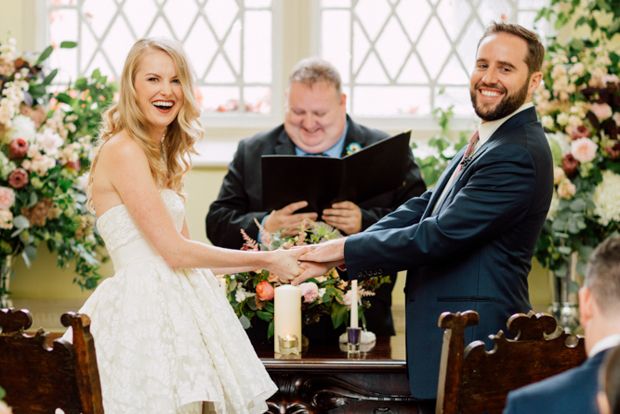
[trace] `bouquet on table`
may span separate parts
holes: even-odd
[[[0,414],[12,414],[12,412],[11,408],[7,406],[3,399],[5,395],[5,392],[3,388],[1,386],[0,389]]]
[[[84,288],[94,289],[100,276],[98,272],[100,261],[98,250],[104,243],[93,230],[94,218],[88,211],[86,191],[87,177],[102,112],[112,102],[114,89],[96,69],[89,78],[79,78],[71,86],[54,86],[52,82],[59,71],[46,71],[43,64],[53,51],[51,45],[35,59],[17,54],[14,39],[0,44],[0,261],[2,269],[0,273],[0,297],[7,294],[11,261],[20,255],[28,266],[35,257],[38,246],[43,242],[51,252],[56,252],[58,266],[65,267],[70,261],[76,265],[74,282]],[[76,47],[74,42],[63,42],[60,47]]]
[[[222,276],[228,299],[244,328],[248,330],[257,319],[267,322],[267,338],[272,338],[274,327],[274,288],[280,285],[277,277],[264,270],[236,273]],[[299,285],[302,293],[302,326],[317,324],[323,316],[329,316],[334,329],[341,327],[347,320],[351,303],[351,292],[349,282],[339,278],[336,269],[330,269],[326,274],[309,280]],[[272,250],[310,244],[315,244],[341,237],[339,231],[323,222],[304,221],[296,235],[286,236],[280,232],[270,233],[263,228],[261,232],[262,243],[256,242],[241,229],[244,240],[243,250]],[[363,311],[370,306],[367,298],[374,295],[375,290],[390,280],[390,276],[378,276],[359,281],[360,315],[364,327],[365,321]]]

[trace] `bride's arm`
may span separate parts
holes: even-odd
[[[243,251],[225,249],[190,240],[177,231],[172,218],[162,200],[158,189],[151,174],[146,156],[137,143],[125,136],[120,135],[109,140],[102,149],[96,172],[99,180],[107,180],[118,194],[135,222],[146,238],[171,267],[180,268],[203,267],[201,268],[224,269],[228,272],[239,272],[265,268],[283,277],[289,278],[299,273],[297,259],[302,253],[295,250],[263,252]],[[96,197],[96,186],[93,193]]]

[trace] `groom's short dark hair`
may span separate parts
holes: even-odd
[[[497,33],[507,33],[518,37],[524,40],[527,44],[528,48],[528,52],[526,56],[525,61],[528,67],[529,74],[540,71],[542,67],[542,63],[544,58],[545,49],[540,40],[539,36],[533,32],[520,25],[502,22],[494,22],[486,29],[478,44],[478,48],[483,40],[490,35]]]

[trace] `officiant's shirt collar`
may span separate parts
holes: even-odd
[[[322,153],[327,156],[336,158],[340,158],[344,148],[345,140],[347,135],[348,129],[348,121],[347,121],[344,128],[341,136],[337,142],[330,148]],[[295,147],[296,155],[301,156],[310,155],[296,146]]]
[[[476,146],[477,149],[482,146],[493,134],[502,124],[515,115],[521,112],[534,106],[531,101],[525,103],[512,113],[503,118],[492,121],[484,122],[480,122],[478,129],[479,133],[479,141]]]

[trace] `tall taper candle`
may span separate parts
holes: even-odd
[[[351,292],[352,290],[351,299],[350,324],[350,327],[354,328],[358,328],[358,280],[352,280],[351,283]]]
[[[279,337],[295,336],[297,340],[297,344],[298,352],[301,353],[302,342],[301,331],[301,289],[297,286],[287,285],[283,285],[275,288],[274,301],[274,351],[280,354],[279,343]]]

